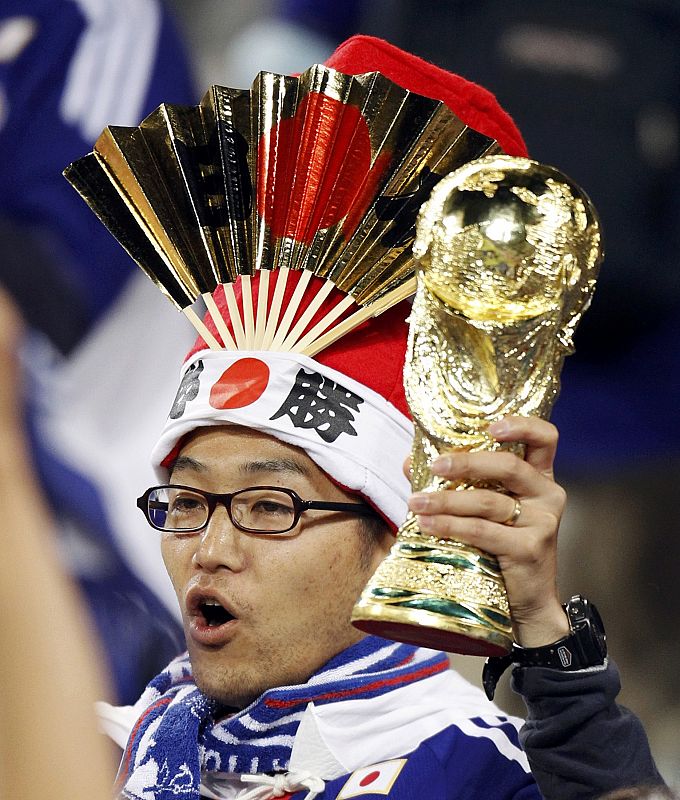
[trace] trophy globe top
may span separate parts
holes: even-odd
[[[559,326],[568,325],[574,314],[580,315],[592,290],[601,253],[599,226],[593,207],[584,192],[555,168],[522,158],[497,155],[472,161],[444,178],[421,209],[414,251],[425,286],[448,307],[472,321],[507,324],[546,315],[554,317]]]

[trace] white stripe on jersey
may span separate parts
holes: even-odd
[[[85,26],[70,64],[60,107],[61,114],[65,121],[77,127],[85,139],[93,142],[106,125],[136,125],[140,120],[157,49],[161,22],[161,10],[156,0],[73,0],[85,16]]]
[[[459,719],[454,723],[462,732],[471,737],[484,738],[490,740],[499,752],[502,755],[509,760],[517,762],[524,770],[526,773],[530,773],[530,769],[527,758],[524,752],[508,738],[507,734],[500,727],[484,727],[477,725],[472,719]],[[493,720],[493,724],[497,725],[504,724],[513,724],[513,727],[518,727],[510,720],[507,722],[501,722],[498,720]]]
[[[245,742],[246,745],[256,747],[280,746],[287,747],[293,747],[294,735],[273,735],[250,739]],[[229,745],[240,745],[245,743],[237,736],[225,730],[219,726],[215,726],[212,731],[215,738]]]

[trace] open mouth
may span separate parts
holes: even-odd
[[[234,616],[218,602],[214,600],[205,600],[199,604],[197,609],[200,615],[203,619],[199,619],[199,624],[209,627],[218,627],[234,619]]]
[[[193,586],[187,593],[185,600],[188,626],[187,632],[194,642],[202,646],[211,647],[220,647],[231,641],[235,635],[239,620],[234,611],[228,599],[219,591],[197,586]]]

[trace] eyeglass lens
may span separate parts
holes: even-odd
[[[287,493],[273,489],[256,488],[245,490],[234,495],[231,502],[231,517],[236,524],[250,530],[266,532],[283,532],[292,528],[295,520],[295,508],[293,500]],[[148,502],[149,516],[153,525],[162,530],[171,531],[194,530],[200,529],[207,523],[209,516],[209,500],[199,492],[171,487],[161,487],[150,493]]]

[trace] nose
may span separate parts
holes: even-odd
[[[211,572],[216,571],[222,568],[235,572],[241,571],[245,564],[245,557],[243,537],[241,533],[232,523],[225,507],[219,504],[215,509],[206,527],[199,533],[196,547],[192,560],[195,567]]]

